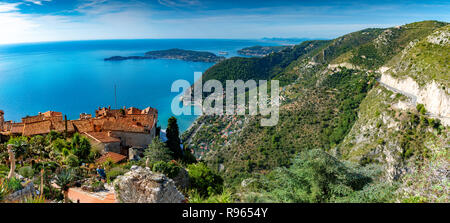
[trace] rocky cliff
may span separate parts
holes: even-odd
[[[184,195],[178,191],[173,180],[168,178],[163,174],[154,173],[148,168],[133,166],[129,172],[124,175],[117,178],[114,182],[114,186],[117,200],[122,203],[182,203],[185,199]]]

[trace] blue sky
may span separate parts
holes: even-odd
[[[0,0],[0,44],[26,42],[73,40],[106,39],[174,38],[243,38],[247,39],[267,37],[335,38],[346,33],[370,27],[388,27],[423,20],[431,20],[450,21],[450,1],[406,1],[402,0],[354,1],[350,0],[338,1],[323,0],[319,1],[307,0],[302,1],[272,0],[229,0],[225,1],[203,0],[129,0],[125,1],[109,0]]]

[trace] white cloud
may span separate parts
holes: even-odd
[[[20,4],[21,3],[4,3],[0,2],[0,13],[10,12],[14,11],[18,11],[19,10],[18,7]]]
[[[49,2],[53,0],[25,0],[23,1],[28,2],[38,5],[42,5],[43,2]]]
[[[19,4],[0,4],[0,43],[1,44],[29,42],[55,41],[64,40],[112,39],[115,38],[147,38],[152,36],[150,11],[138,2],[128,5],[118,2],[111,4],[101,4],[106,1],[99,0],[86,2],[75,10],[83,15],[71,16],[52,14],[24,14],[20,12],[18,8]]]
[[[158,2],[162,5],[170,7],[183,7],[196,6],[200,5],[200,2],[197,0],[158,0]]]
[[[0,43],[33,42],[67,40],[152,38],[257,38],[265,36],[289,37],[332,38],[350,32],[369,27],[386,27],[415,21],[424,16],[425,12],[420,15],[409,15],[405,12],[395,19],[391,15],[394,11],[387,10],[381,13],[385,9],[364,7],[347,9],[336,13],[332,6],[322,7],[303,7],[251,8],[237,8],[220,10],[165,10],[155,11],[151,4],[138,0],[123,2],[116,0],[79,0],[80,4],[76,7],[62,12],[49,14],[40,14],[36,13],[28,14],[21,13],[18,6],[29,3],[0,3]],[[171,8],[201,6],[199,0],[157,0],[161,3]],[[384,15],[377,19],[378,24],[373,24],[374,19],[366,19],[376,15]],[[433,11],[433,18],[439,18],[439,11]],[[444,21],[450,17],[441,15]]]

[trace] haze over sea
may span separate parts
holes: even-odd
[[[170,92],[172,83],[178,79],[183,79],[193,83],[194,72],[203,72],[213,65],[212,63],[192,62],[176,60],[145,60],[103,61],[104,58],[118,55],[122,56],[141,55],[148,51],[175,48],[206,51],[218,54],[219,51],[228,51],[227,57],[236,56],[236,50],[246,47],[257,45],[279,45],[278,43],[259,40],[229,40],[207,39],[196,40],[168,39],[154,39],[150,40],[102,40],[38,43],[7,45],[0,45],[0,110],[4,110],[6,120],[11,120],[19,122],[22,117],[35,115],[49,110],[62,112],[70,119],[78,119],[80,113],[94,114],[98,106],[115,108],[114,85],[117,85],[117,108],[130,107],[144,108],[150,106],[159,110],[158,123],[164,130],[167,125],[167,119],[172,116],[171,107],[172,100],[178,93]],[[177,116],[180,131],[185,131],[197,116]]]

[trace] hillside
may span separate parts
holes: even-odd
[[[279,79],[283,88],[281,92],[282,100],[279,123],[273,127],[260,127],[259,122],[260,117],[242,116],[201,116],[183,136],[186,146],[194,150],[196,155],[223,176],[228,187],[233,188],[236,197],[243,201],[310,202],[370,202],[409,201],[413,202],[448,201],[448,184],[446,178],[448,171],[448,125],[446,121],[449,109],[448,76],[450,70],[448,66],[448,23],[425,21],[386,29],[367,29],[349,34],[330,41],[306,41],[292,48],[260,58],[234,58],[220,62],[204,73],[204,80],[215,79],[222,81],[229,79]],[[288,177],[305,171],[312,175],[318,174],[313,180],[302,174],[295,178],[304,180],[291,182],[297,188],[282,187],[282,182],[293,181]],[[331,173],[327,175],[310,165],[322,165],[307,162],[312,156],[326,163]],[[407,78],[417,81],[417,92],[409,92],[401,80]],[[431,93],[421,86],[436,86]],[[335,187],[343,193],[332,192]],[[323,177],[328,180],[315,182]],[[292,194],[296,189],[301,190],[296,194]]]
[[[271,53],[278,52],[288,47],[289,46],[254,46],[252,47],[248,47],[238,50],[237,53],[241,55],[250,56],[255,56],[260,57],[265,56]]]

